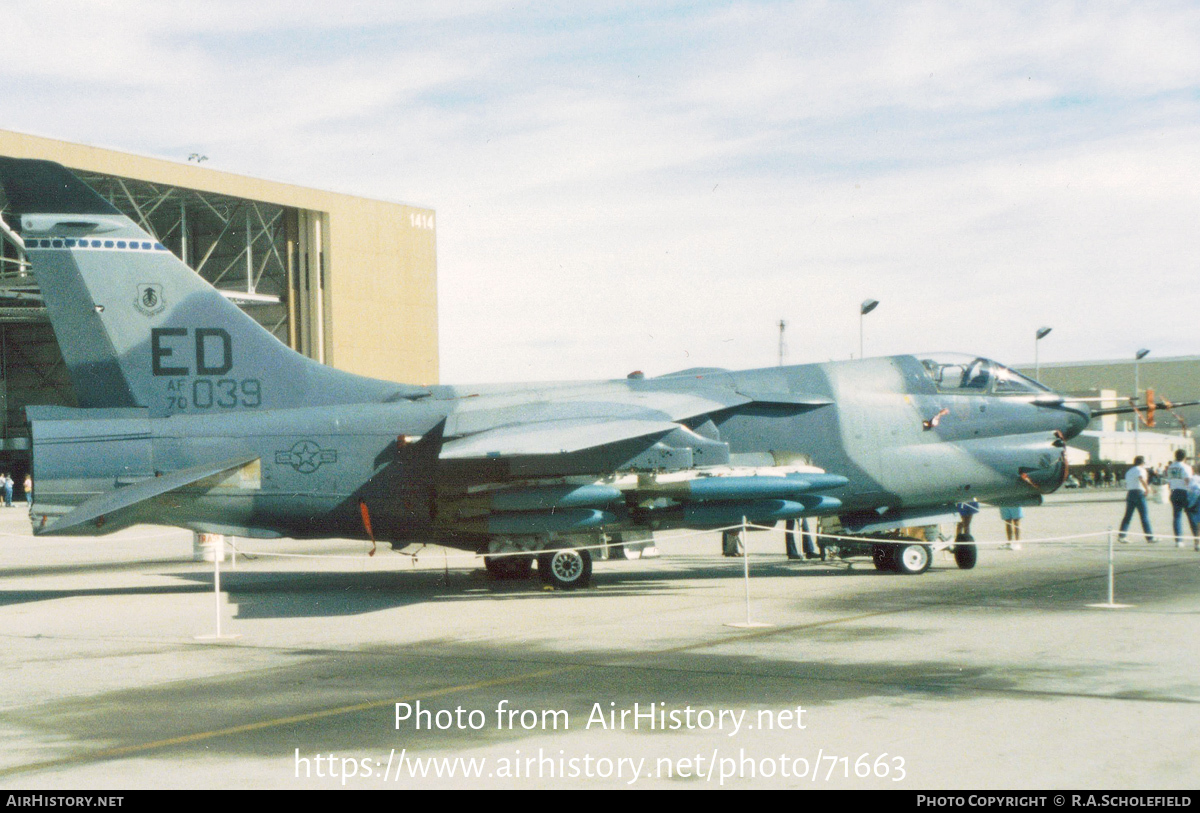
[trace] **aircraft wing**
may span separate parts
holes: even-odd
[[[815,396],[798,393],[738,389],[736,393],[746,399],[745,403],[763,404],[809,408],[815,408],[830,405],[834,403],[833,399],[822,396]]]
[[[441,459],[474,459],[516,456],[565,454],[627,440],[668,433],[680,427],[675,422],[667,420],[637,419],[601,419],[565,419],[533,422],[499,427],[445,442],[440,455]]]
[[[446,433],[449,438],[442,449],[440,459],[471,459],[515,456],[564,454],[634,439],[665,434],[680,428],[682,421],[754,403],[804,411],[833,403],[829,398],[781,392],[742,391],[725,387],[696,387],[685,390],[631,390],[589,391],[575,397],[492,406],[486,401],[474,403],[448,417]]]
[[[97,527],[109,524],[119,525],[128,513],[150,500],[193,484],[204,479],[236,470],[258,460],[258,455],[245,455],[212,463],[196,466],[147,479],[94,496],[47,526],[34,529],[38,535],[55,535],[90,522],[96,523]]]
[[[832,404],[833,400],[825,397],[781,391],[716,387],[697,387],[689,391],[649,391],[630,393],[630,401],[662,412],[675,420],[682,420],[718,411],[755,404],[762,404],[803,409],[812,409]]]

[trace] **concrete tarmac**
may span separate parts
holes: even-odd
[[[750,534],[749,607],[740,559],[722,559],[717,535],[659,539],[659,559],[596,562],[593,587],[575,592],[544,591],[539,582],[493,583],[473,557],[431,546],[410,557],[352,542],[241,541],[242,549],[303,557],[245,556],[222,568],[220,597],[213,595],[213,565],[193,561],[190,533],[146,526],[101,539],[33,539],[23,508],[0,509],[0,782],[5,789],[258,788],[461,788],[759,787],[944,789],[1195,788],[1200,771],[1200,554],[1166,539],[1116,546],[1116,609],[1088,606],[1107,601],[1107,530],[1121,520],[1122,491],[1064,491],[1025,513],[1022,550],[999,550],[1004,534],[996,509],[985,508],[973,527],[982,549],[975,570],[961,571],[940,551],[930,572],[915,577],[877,572],[870,562],[787,562],[780,532]],[[1160,534],[1170,529],[1169,506],[1153,504],[1153,523]],[[216,630],[218,609],[224,640],[202,639]],[[1038,538],[1092,535],[1050,544]]]

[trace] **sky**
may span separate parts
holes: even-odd
[[[951,350],[983,354],[1011,364],[1032,364],[1036,329],[1054,328],[1038,347],[1041,362],[1126,358],[1146,347],[1157,357],[1200,354],[1200,4],[1193,2],[542,2],[407,2],[0,0],[0,128],[185,162],[198,151],[213,169],[429,207],[436,210],[441,381],[448,383],[621,377],[637,369],[653,376],[695,366],[746,368],[777,364],[780,320],[786,320],[786,363],[820,362],[859,355],[861,301],[882,303],[861,323],[865,355]]]

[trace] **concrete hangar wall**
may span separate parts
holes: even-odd
[[[314,359],[356,374],[418,384],[438,383],[435,220],[433,209],[390,203],[240,176],[191,164],[151,158],[0,130],[0,155],[51,160],[67,166],[289,346]],[[20,463],[28,444],[24,407],[32,403],[74,405],[74,393],[35,286],[16,247],[5,241],[0,269],[0,411],[4,418],[0,463]]]

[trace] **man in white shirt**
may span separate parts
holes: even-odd
[[[1127,493],[1126,502],[1126,510],[1120,526],[1118,540],[1123,543],[1127,541],[1125,536],[1132,519],[1134,511],[1138,512],[1147,543],[1155,543],[1148,515],[1148,508],[1146,498],[1149,486],[1147,473],[1144,467],[1145,457],[1140,455],[1134,458],[1133,464],[1126,473],[1125,480]]]
[[[1167,482],[1170,490],[1170,502],[1173,514],[1173,526],[1177,548],[1184,547],[1182,523],[1187,507],[1189,481],[1193,475],[1193,468],[1185,462],[1186,454],[1184,450],[1180,449],[1175,452],[1175,460],[1168,467],[1166,473]]]
[[[1187,492],[1187,514],[1194,541],[1194,550],[1200,553],[1200,474],[1193,474],[1189,481]]]

